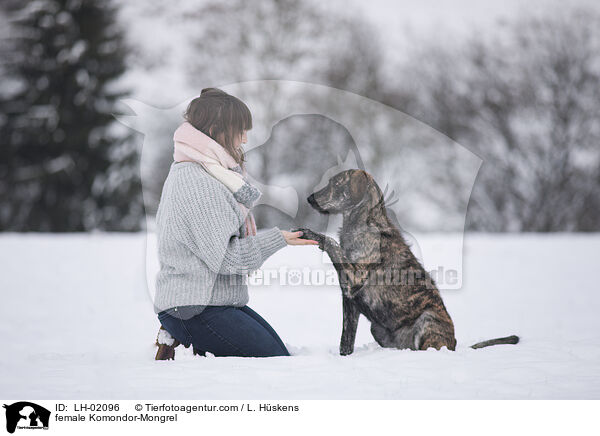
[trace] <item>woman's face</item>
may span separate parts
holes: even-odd
[[[242,146],[242,144],[246,144],[247,142],[247,132],[248,131],[244,130],[241,135],[240,134],[236,140],[236,143],[234,144],[236,148],[241,148]]]

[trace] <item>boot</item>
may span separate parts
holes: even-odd
[[[175,348],[181,343],[175,339],[161,326],[158,332],[155,344],[157,345],[158,349],[154,360],[175,360]]]

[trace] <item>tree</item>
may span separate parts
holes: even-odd
[[[343,89],[376,99],[382,87],[380,78],[381,54],[376,33],[368,24],[350,14],[330,13],[311,1],[267,0],[252,2],[236,0],[228,2],[210,1],[196,11],[185,10],[177,24],[191,35],[192,46],[186,62],[188,80],[196,95],[203,88],[247,81],[272,79],[310,82]],[[270,147],[261,146],[248,153],[250,173],[263,183],[270,184],[285,167],[280,157],[284,155],[290,161],[297,161],[300,155],[312,157],[313,161],[319,161],[319,155],[305,154],[306,137],[300,133],[310,131],[315,144],[326,144],[330,137],[338,134],[334,131],[330,132],[324,126],[337,130],[332,123],[326,123],[315,129],[315,123],[322,124],[322,120],[301,117],[290,125],[298,135],[291,134],[276,143],[269,141]],[[270,113],[279,113],[278,107],[287,105],[285,98],[276,99],[269,95],[237,96],[255,103],[250,109],[265,119],[271,119]],[[260,205],[254,210],[260,226],[273,222],[273,209]],[[173,152],[165,147],[163,158],[157,164],[158,173],[165,174]],[[157,142],[172,143],[169,135]],[[158,178],[148,185],[163,183]],[[323,133],[319,139],[314,136],[317,131]],[[331,164],[335,163],[335,152]]]
[[[38,0],[27,2],[7,0],[2,5],[10,20],[10,36],[2,45],[3,73],[7,78],[0,94],[1,117],[0,122],[0,194],[2,206],[0,214],[0,229],[15,231],[86,231],[94,229],[115,230],[136,230],[140,228],[143,211],[137,163],[137,149],[132,135],[113,118],[117,101],[126,95],[125,90],[119,89],[117,81],[125,69],[126,50],[121,29],[116,24],[116,9],[109,2],[70,0]]]
[[[600,124],[600,17],[595,11],[576,9],[556,15],[530,16],[501,25],[491,37],[476,35],[456,47],[428,45],[405,67],[404,76],[411,87],[396,92],[394,104],[423,120],[482,157],[484,161],[469,204],[467,228],[473,230],[498,231],[591,231],[600,229]]]

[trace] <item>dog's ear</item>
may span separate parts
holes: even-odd
[[[363,202],[368,194],[368,187],[370,180],[367,174],[364,170],[354,170],[350,175],[350,193],[353,203],[358,204]]]

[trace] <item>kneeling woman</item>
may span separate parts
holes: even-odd
[[[246,142],[246,132],[253,126],[250,111],[242,101],[218,89],[208,88],[190,103],[185,114],[185,121],[174,133],[174,160],[163,188],[156,219],[160,269],[157,278],[154,306],[162,327],[159,334],[157,359],[173,358],[176,344],[192,345],[195,353],[202,354],[209,352],[217,356],[238,356],[251,357],[288,356],[289,352],[273,328],[259,315],[246,305],[249,299],[245,278],[250,272],[259,268],[267,258],[286,245],[318,244],[314,241],[299,239],[301,232],[282,231],[275,227],[257,233],[251,208],[261,193],[246,180],[242,144]]]

